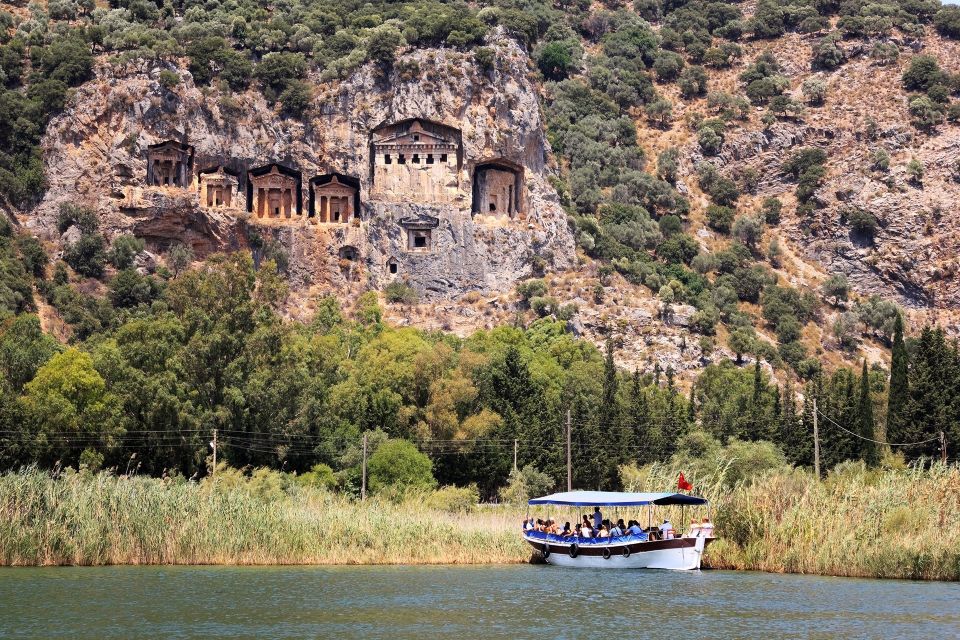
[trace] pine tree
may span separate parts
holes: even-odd
[[[870,466],[875,466],[879,460],[877,445],[873,442],[876,438],[871,395],[866,359],[863,360],[859,398],[859,432],[861,436],[860,445],[861,458]]]
[[[891,366],[886,423],[887,441],[896,443],[905,442],[910,438],[907,429],[910,394],[908,376],[908,356],[903,337],[903,318],[898,314],[895,323],[893,342],[891,353]]]

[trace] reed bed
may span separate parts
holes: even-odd
[[[69,474],[56,479],[35,469],[0,476],[0,565],[204,564],[466,564],[527,562],[532,554],[518,534],[523,508],[479,507],[467,512],[452,513],[428,506],[423,499],[398,503],[374,499],[363,503],[326,491],[296,485],[265,493],[244,485],[170,483],[148,478],[122,478],[107,474]],[[698,492],[710,498],[720,540],[708,547],[707,567],[844,576],[960,580],[960,469],[954,466],[874,471],[853,465],[839,468],[822,483],[800,470],[782,470],[731,488],[705,474],[698,478]],[[649,469],[634,489],[662,488],[675,471],[667,466]],[[681,522],[679,509],[669,514],[673,522]]]
[[[214,484],[168,483],[156,479],[76,474],[54,479],[37,470],[0,475],[0,565],[213,564],[290,564],[497,563],[527,561],[529,550],[516,534],[517,514],[499,509],[478,509],[468,513],[450,513],[428,508],[413,500],[399,504],[376,500],[360,503],[327,491],[298,486],[266,495],[241,485],[219,486]]]

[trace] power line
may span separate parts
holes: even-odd
[[[817,413],[823,418],[827,420],[835,426],[845,432],[860,439],[883,445],[900,447],[913,446],[929,443],[942,438],[939,434],[926,440],[908,443],[890,443],[869,438],[856,433],[845,428],[828,416],[817,409]]]

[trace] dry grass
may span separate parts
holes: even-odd
[[[398,504],[374,499],[363,503],[319,490],[296,486],[283,489],[269,483],[257,485],[167,484],[157,479],[71,474],[55,480],[37,470],[0,476],[0,565],[207,564],[462,564],[526,562],[531,552],[518,534],[521,508],[485,507],[466,513],[450,513],[426,507],[420,499]],[[960,468],[866,470],[853,464],[842,467],[820,484],[802,470],[783,471],[731,489],[723,484],[723,463],[715,469],[692,478],[698,492],[710,498],[720,540],[709,548],[704,564],[708,567],[847,576],[950,580],[960,580]],[[676,468],[656,466],[629,480],[633,490],[661,490],[675,482]],[[665,513],[676,523],[681,522],[680,509]]]
[[[272,486],[165,483],[156,479],[74,474],[55,480],[37,470],[0,476],[0,565],[202,564],[285,564],[500,563],[525,561],[529,556],[526,546],[515,533],[519,515],[505,510],[484,509],[462,515],[428,509],[414,501],[399,505],[377,500],[361,503],[320,490],[293,485],[284,490]]]

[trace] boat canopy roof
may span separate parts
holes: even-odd
[[[583,491],[573,491],[557,493],[528,500],[528,505],[539,505],[544,504],[551,505],[579,506],[629,506],[658,505],[702,505],[708,502],[705,498],[678,493],[647,493],[625,492]]]

